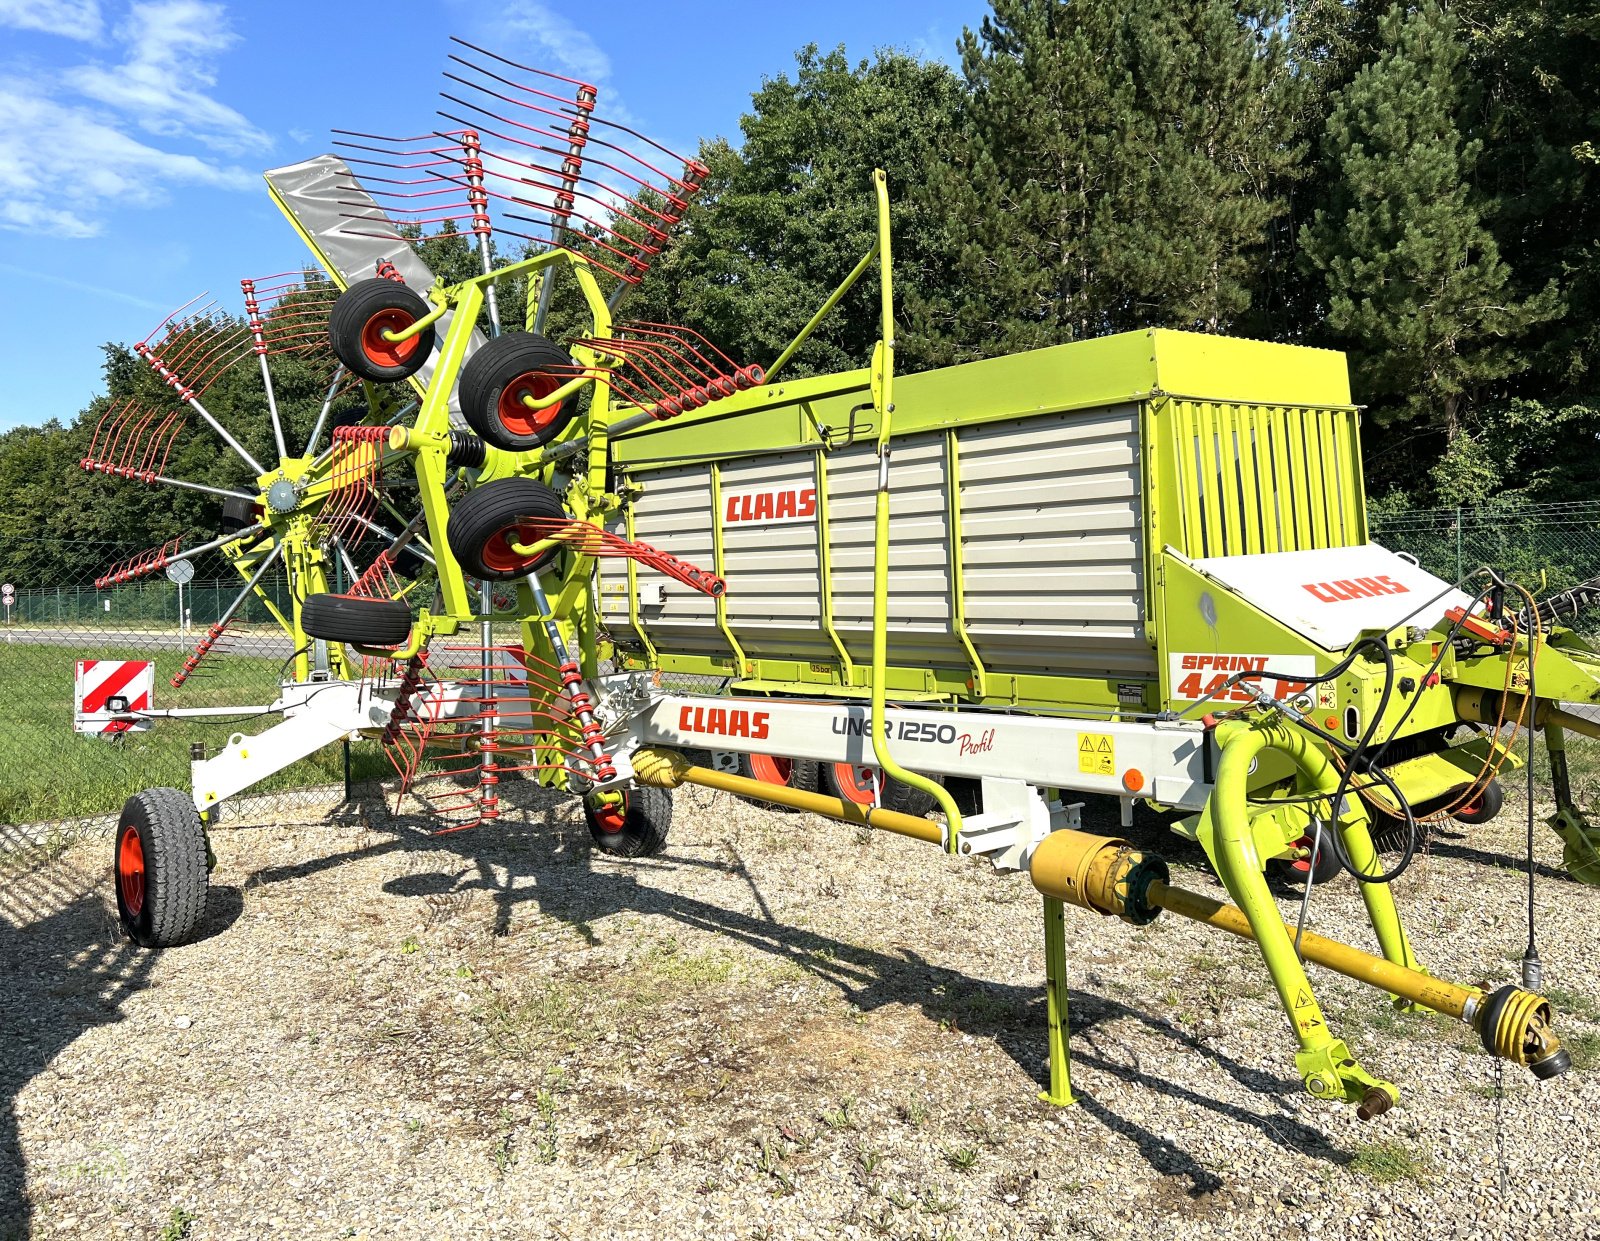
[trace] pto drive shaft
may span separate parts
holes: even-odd
[[[1030,871],[1035,886],[1045,895],[1138,925],[1152,921],[1162,910],[1254,940],[1248,920],[1239,908],[1172,885],[1164,860],[1132,849],[1126,841],[1070,830],[1053,831],[1033,854]],[[1543,997],[1510,985],[1491,993],[1446,982],[1308,931],[1300,938],[1303,958],[1471,1025],[1491,1054],[1528,1067],[1541,1079],[1559,1076],[1570,1068],[1571,1060],[1552,1027],[1550,1006]]]

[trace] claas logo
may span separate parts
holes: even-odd
[[[684,732],[697,733],[762,740],[768,737],[770,713],[763,711],[755,711],[738,708],[711,707],[684,705],[680,710],[679,729]]]
[[[1181,657],[1182,676],[1174,692],[1174,698],[1185,701],[1195,701],[1217,695],[1215,701],[1226,703],[1249,703],[1255,701],[1251,686],[1261,687],[1276,698],[1283,699],[1305,690],[1307,686],[1305,682],[1268,674],[1250,677],[1247,681],[1237,682],[1224,691],[1223,687],[1231,676],[1241,673],[1264,673],[1272,656],[1221,654],[1217,655],[1189,654]]]
[[[815,487],[796,487],[769,490],[733,493],[725,497],[723,518],[726,525],[747,522],[806,519],[815,516],[817,508]]]
[[[1335,603],[1362,598],[1377,597],[1410,592],[1410,588],[1388,576],[1381,576],[1302,584],[1302,588],[1324,603]]]

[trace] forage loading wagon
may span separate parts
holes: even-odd
[[[1534,723],[1550,741],[1569,867],[1587,879],[1600,869],[1559,762],[1565,699],[1600,699],[1600,664],[1578,639],[1495,574],[1464,592],[1366,540],[1356,415],[1338,354],[1173,332],[1132,333],[896,379],[886,180],[877,172],[878,233],[870,253],[770,368],[739,367],[692,331],[611,316],[674,219],[587,249],[565,241],[595,93],[579,83],[550,200],[546,251],[495,270],[488,254],[490,182],[512,165],[484,160],[477,130],[411,140],[442,193],[464,189],[484,273],[420,296],[390,258],[412,243],[344,163],[320,161],[317,185],[274,193],[343,294],[329,316],[334,352],[366,382],[368,418],[339,434],[368,450],[328,501],[373,500],[391,468],[411,471],[421,509],[346,595],[310,594],[301,613],[305,634],[362,655],[362,676],[285,686],[279,724],[195,760],[193,797],[161,789],[130,800],[119,840],[182,841],[187,858],[204,857],[201,814],[319,747],[355,734],[382,739],[407,785],[442,749],[446,775],[473,778],[460,827],[495,819],[500,781],[512,771],[581,796],[597,847],[632,856],[664,846],[674,786],[699,782],[883,828],[1029,873],[1044,897],[1053,1101],[1067,1102],[1065,904],[1144,923],[1164,910],[1258,942],[1298,1044],[1296,1064],[1310,1092],[1379,1115],[1399,1096],[1331,1035],[1302,965],[1312,960],[1472,1025],[1490,1051],[1550,1077],[1568,1066],[1544,999],[1523,987],[1461,988],[1422,973],[1401,928],[1391,888],[1429,817],[1487,815],[1509,754],[1498,727],[1460,735],[1462,723]],[[1074,790],[1182,810],[1236,906],[1171,887],[1161,859],[1080,830]],[[1308,898],[1325,858],[1360,880],[1382,957],[1285,925],[1262,874],[1271,859],[1305,865]],[[789,380],[785,363],[877,257],[882,331],[865,370]],[[590,332],[559,348],[539,334],[548,298],[529,296],[521,331],[495,309],[495,282],[521,278],[544,293],[559,271],[576,281]],[[392,585],[391,558],[426,529],[434,592]],[[182,938],[204,904],[202,869],[165,935],[124,917],[145,944]],[[141,893],[171,905],[156,849],[137,858]],[[677,213],[704,169],[686,163],[663,191]],[[744,756],[744,776],[691,763],[686,750]],[[519,173],[501,186],[523,210],[541,210]],[[399,380],[423,387],[420,407],[380,397]],[[498,56],[487,95],[520,90]],[[909,791],[935,800],[942,823],[910,813]],[[1369,826],[1402,860],[1384,873]],[[836,797],[810,791],[824,773]]]

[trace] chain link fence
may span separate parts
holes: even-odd
[[[257,593],[220,550],[193,557],[193,578],[180,585],[162,573],[103,587],[95,580],[140,550],[115,544],[43,540],[6,540],[0,559],[13,567],[6,575],[8,605],[0,608],[0,676],[9,704],[0,715],[0,825],[79,830],[111,821],[129,795],[151,786],[189,787],[189,761],[195,746],[214,754],[234,732],[256,733],[275,721],[267,712],[292,668],[293,642],[272,612],[290,608],[290,584],[281,569],[264,576]],[[291,822],[319,820],[356,791],[368,791],[391,770],[377,743],[362,742],[323,751],[275,776],[225,810],[224,819]],[[79,664],[91,662],[85,679],[110,684],[137,664],[149,664],[154,686],[151,710],[237,708],[225,715],[154,719],[147,729],[117,733],[74,731]],[[231,609],[232,616],[208,653],[186,671],[199,643]]]
[[[1371,539],[1394,551],[1414,555],[1425,569],[1450,582],[1462,582],[1486,564],[1506,573],[1540,599],[1600,575],[1600,501],[1542,506],[1495,505],[1387,511],[1376,504],[1370,517]]]

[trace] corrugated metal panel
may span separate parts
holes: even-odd
[[[643,493],[633,501],[634,537],[703,568],[714,567],[713,529],[711,524],[709,467],[687,466],[652,471],[636,480],[644,485]],[[717,628],[715,601],[693,588],[645,568],[638,569],[640,583],[664,583],[665,604],[641,607],[641,618],[653,642],[663,649],[687,654],[728,655],[732,653]],[[608,557],[600,560],[603,622],[615,633],[629,633],[626,560]],[[612,527],[617,534],[626,533],[620,525]]]
[[[1175,548],[1197,558],[1360,545],[1366,540],[1354,411],[1175,400],[1163,408],[1179,496],[1183,498],[1166,537]]]
[[[838,652],[820,628],[819,524],[814,520],[802,522],[725,524],[723,529],[724,575],[728,584],[726,611],[730,628],[747,656],[834,661]],[[793,452],[721,465],[722,495],[749,489],[807,489],[816,486],[816,453]]]
[[[888,579],[888,650],[890,663],[915,666],[965,666],[966,659],[951,630],[949,540],[943,434],[923,434],[893,440],[890,477],[890,561]],[[854,660],[871,661],[875,521],[878,456],[872,444],[861,444],[827,456],[834,622]]]
[[[988,424],[958,431],[964,596],[968,631],[985,666],[993,670],[1092,676],[1154,674],[1156,659],[1143,633],[1143,554],[1138,405],[1131,405]]]
[[[992,672],[1095,676],[1153,676],[1156,662],[1142,631],[1143,576],[1138,406],[1130,405],[981,424],[958,431],[962,547],[967,629],[986,667]],[[948,456],[944,432],[925,432],[894,441],[891,470],[891,551],[889,577],[889,659],[899,666],[968,668],[969,660],[952,627]],[[723,527],[728,626],[748,656],[833,661],[837,652],[824,629],[816,521]],[[853,660],[870,661],[877,454],[865,443],[824,455],[834,625]],[[698,564],[713,564],[710,465],[635,471],[645,490],[635,504],[635,537]],[[651,639],[662,651],[727,654],[710,600],[669,582],[666,605],[642,613]],[[722,464],[722,492],[815,485],[818,454],[795,451]],[[626,622],[625,565],[611,561],[601,570],[607,620],[615,630]]]

